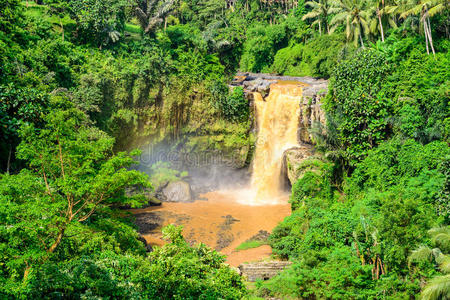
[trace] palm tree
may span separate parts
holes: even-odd
[[[328,22],[328,16],[339,11],[340,10],[332,5],[336,2],[332,0],[314,0],[312,1],[305,2],[305,6],[308,6],[312,8],[312,10],[303,16],[301,20],[312,19],[316,19],[312,24],[313,26],[317,24],[319,28],[319,33],[321,36],[321,27],[322,23],[326,29],[328,34],[330,34],[330,28]]]
[[[405,18],[411,15],[420,15],[420,20],[423,24],[424,33],[426,44],[427,53],[429,54],[429,45],[431,49],[434,56],[435,52],[433,43],[431,30],[430,17],[440,13],[446,10],[450,7],[448,0],[421,0],[417,2],[417,0],[412,0],[408,3],[410,8],[405,9],[400,16],[401,18]]]
[[[331,27],[330,32],[334,32],[337,27],[342,24],[346,24],[346,32],[347,40],[354,39],[354,43],[357,44],[359,39],[362,48],[364,49],[363,34],[368,34],[370,30],[369,28],[370,16],[370,10],[366,10],[366,8],[364,5],[365,1],[351,0],[341,0],[336,4],[339,11],[333,18],[330,23]]]
[[[411,0],[394,0],[396,1],[391,1],[386,5],[384,5],[380,12],[382,15],[386,15],[389,16],[388,21],[391,26],[392,27],[396,28],[397,27],[397,23],[399,18],[402,13],[410,8],[410,4]]]
[[[381,39],[383,43],[384,41],[384,31],[382,19],[383,14],[385,5],[385,1],[383,0],[375,0],[374,3],[373,8],[375,9],[375,13],[377,18],[373,19],[371,23],[371,31],[375,33],[377,25],[379,26],[379,30],[381,35]]]
[[[450,227],[448,227],[434,228],[428,231],[431,237],[431,243],[436,247],[432,249],[427,246],[420,246],[417,250],[413,251],[409,258],[410,262],[418,261],[433,260],[437,263],[443,275],[437,276],[431,279],[424,288],[421,294],[421,299],[428,300],[447,299],[450,294]]]
[[[139,0],[135,9],[135,13],[141,26],[145,33],[152,31],[159,25],[163,22],[166,16],[172,11],[174,6],[175,0],[162,0],[162,2],[159,0]]]

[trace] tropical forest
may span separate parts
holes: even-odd
[[[450,300],[450,53],[450,2],[446,0],[0,0],[0,299],[248,299],[405,299]]]

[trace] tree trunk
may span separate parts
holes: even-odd
[[[423,21],[424,29],[424,33],[426,44],[426,48],[428,56],[429,54],[428,38],[427,31],[427,24],[425,20],[425,17]]]
[[[64,27],[63,26],[61,16],[59,19],[60,23],[60,25],[62,32],[62,40],[63,42],[65,38],[64,37]]]
[[[384,33],[381,17],[380,12],[378,7],[377,10],[377,14],[379,22],[381,35],[382,41],[383,43],[384,41]]]
[[[54,243],[53,243],[47,251],[47,253],[53,253],[60,243],[64,235],[65,229],[65,227],[64,227],[62,228],[61,228]]]
[[[435,56],[435,52],[433,44],[432,36],[431,31],[431,27],[428,14],[428,10],[426,15],[427,23],[427,28],[428,32],[427,32],[429,40],[433,55]]]
[[[12,153],[12,144],[10,144],[10,146],[7,162],[7,166],[6,173],[9,174],[10,170],[11,157]]]
[[[321,22],[320,21],[318,22],[319,28],[319,35],[321,35]]]
[[[364,49],[365,48],[362,37],[362,31],[359,35],[362,48]]]

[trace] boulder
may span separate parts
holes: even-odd
[[[192,202],[193,200],[190,184],[184,181],[176,181],[174,182],[170,182],[166,187],[162,189],[162,194],[166,202]]]
[[[283,177],[288,179],[291,186],[299,179],[302,168],[301,167],[305,161],[310,159],[314,154],[314,147],[311,145],[305,144],[300,146],[291,148],[285,151],[283,155],[282,169]]]
[[[157,200],[155,192],[152,188],[144,187],[140,185],[138,185],[127,188],[125,192],[128,197],[131,197],[139,195],[143,195],[148,201],[143,207],[144,208],[152,206],[157,206],[161,205],[161,202],[158,198]],[[129,207],[123,207],[126,208],[131,208]]]
[[[242,84],[246,92],[258,92],[264,95],[267,95],[270,90],[270,85],[275,82],[277,81],[273,80],[268,80],[261,78],[256,78],[255,80],[247,81],[242,81]]]

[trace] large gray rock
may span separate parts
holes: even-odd
[[[170,183],[164,188],[162,190],[162,194],[164,197],[165,201],[170,202],[192,202],[193,200],[190,184],[184,181],[176,181]]]
[[[136,185],[128,188],[125,190],[126,196],[131,197],[139,195],[142,195],[149,201],[141,208],[145,208],[151,206],[157,206],[161,205],[161,200],[157,199],[155,191],[152,188],[144,187],[140,185]],[[127,208],[132,208],[130,207],[124,207]]]
[[[299,166],[301,166],[304,161],[312,157],[314,153],[314,148],[310,145],[304,144],[304,145],[292,148],[285,151],[283,155],[282,168],[282,172],[288,179],[292,186],[299,178]]]
[[[287,178],[292,186],[308,172],[313,172],[322,176],[325,167],[327,163],[327,161],[324,157],[317,153],[314,153],[314,147],[311,145],[303,144],[303,145],[286,150],[283,155],[282,172],[285,178]]]

